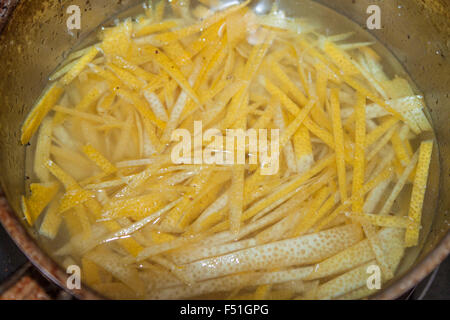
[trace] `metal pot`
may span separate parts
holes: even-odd
[[[0,101],[0,182],[6,198],[0,199],[0,220],[15,241],[32,262],[51,280],[65,288],[67,275],[36,242],[36,232],[25,225],[20,206],[20,196],[25,192],[25,148],[20,143],[20,127],[26,115],[45,86],[49,75],[62,61],[71,48],[109,17],[142,2],[142,0],[69,0],[22,1],[16,0],[0,0],[0,54],[1,60]],[[375,298],[382,299],[394,299],[416,284],[435,268],[450,252],[449,214],[450,204],[450,127],[448,123],[450,115],[450,2],[446,0],[396,0],[380,0],[375,3],[381,8],[382,29],[369,31],[393,53],[408,73],[425,97],[438,141],[437,165],[432,169],[431,181],[439,182],[439,188],[428,188],[424,210],[424,226],[421,232],[420,246],[407,252],[397,277],[388,284]],[[366,26],[367,9],[373,0],[317,0],[317,2],[337,11],[362,26]],[[82,20],[81,30],[68,33],[66,25],[67,9],[70,5],[77,5],[81,8]],[[300,13],[307,0],[280,0],[280,7],[293,16]],[[70,292],[81,298],[98,298],[96,294],[84,288]],[[263,0],[262,5],[270,5],[271,0]]]

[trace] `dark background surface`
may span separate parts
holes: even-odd
[[[16,272],[20,268],[25,264],[27,260],[25,256],[20,252],[14,243],[0,224],[0,284],[2,283]]]
[[[421,299],[444,300],[450,300],[450,256],[441,265],[438,269],[420,283],[414,290],[407,293],[401,299]],[[24,266],[27,261],[26,257],[22,254],[10,238],[1,225],[0,226],[0,284],[4,283],[9,278]],[[32,275],[33,278],[46,287],[45,289],[51,297],[58,297],[57,291],[58,289],[47,281],[35,270],[29,270],[28,273]]]

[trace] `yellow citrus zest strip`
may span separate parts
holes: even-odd
[[[338,181],[341,198],[342,203],[347,200],[347,192],[346,173],[345,162],[344,139],[340,111],[339,93],[339,89],[332,89],[331,94],[331,111],[333,128],[335,148],[336,154],[336,163],[338,175]]]
[[[400,162],[402,166],[406,166],[409,162],[410,160],[410,156],[408,152],[407,148],[405,144],[400,137],[398,131],[395,131],[392,136],[391,139],[392,146],[396,155],[397,158]]]
[[[408,216],[412,223],[407,229],[405,235],[405,244],[407,247],[414,246],[418,244],[421,220],[422,210],[423,203],[426,189],[433,146],[433,141],[425,141],[421,143],[419,151],[419,157],[416,169],[416,171],[411,198]]]
[[[398,179],[390,194],[385,203],[380,211],[379,215],[387,215],[391,209],[395,201],[399,195],[406,183],[408,178],[416,167],[418,159],[418,151],[412,156],[412,157],[409,163],[404,170],[401,175]]]
[[[352,196],[356,196],[361,188],[362,189],[364,183],[365,161],[365,140],[366,130],[365,107],[365,102],[366,98],[360,94],[358,94],[354,112],[355,116],[355,146],[354,165],[352,187]],[[363,206],[363,200],[361,197],[357,197],[352,204],[352,212],[362,212]]]
[[[110,92],[112,93],[109,93],[100,101],[98,106],[99,110],[104,111],[108,110],[111,106],[116,96],[115,92]]]
[[[224,128],[229,128],[239,116],[240,110],[245,108],[240,108],[242,104],[247,93],[248,88],[250,83],[261,64],[267,52],[269,47],[272,43],[273,35],[266,35],[265,33],[262,43],[253,47],[249,57],[245,65],[242,80],[244,80],[244,83],[241,89],[239,90],[237,95],[233,98],[229,107],[223,124]]]
[[[99,88],[94,87],[85,95],[83,97],[79,104],[75,106],[75,110],[77,111],[84,112],[95,102],[99,99],[102,94],[101,90],[99,90]]]
[[[407,228],[412,222],[406,217],[401,216],[383,215],[375,214],[363,213],[361,214],[352,214],[351,217],[365,221],[371,224],[379,227],[398,228]]]
[[[340,49],[333,43],[327,40],[324,45],[324,51],[342,71],[345,75],[354,75],[359,74],[359,70],[356,67],[351,60],[351,58]]]
[[[125,238],[117,240],[132,256],[136,257],[144,248],[132,238]],[[84,203],[87,208],[91,211],[95,218],[100,219],[102,218],[102,207],[98,201],[94,199],[90,199]],[[120,230],[121,228],[120,224],[115,221],[106,221],[102,223],[110,232],[114,232]]]
[[[155,36],[155,39],[164,42],[168,42],[184,38],[201,31],[222,20],[226,18],[230,14],[242,8],[247,6],[250,2],[250,0],[246,0],[246,1],[238,5],[232,6],[226,10],[218,12],[199,23],[194,24],[171,32],[165,33]]]
[[[305,182],[309,179],[317,174],[327,167],[331,165],[335,160],[335,155],[329,155],[316,163],[312,168],[294,180],[287,184],[282,187],[273,193],[262,200],[258,202],[244,212],[242,216],[242,221],[248,220],[254,216],[259,212],[273,203],[282,198],[299,187]],[[215,230],[221,230],[228,227],[228,220],[214,227]]]
[[[193,199],[198,195],[200,191],[205,185],[207,181],[211,174],[211,169],[202,169],[200,173],[195,176],[191,183],[192,186],[194,187],[192,191],[189,192],[184,195],[182,201],[175,206],[168,214],[166,218],[167,223],[171,226],[175,226],[179,224],[188,207],[189,207]]]
[[[177,64],[177,66],[181,67],[189,63],[190,63],[190,55],[184,48],[179,41],[172,41],[162,47],[167,56],[173,61]]]
[[[83,70],[87,65],[89,63],[95,58],[98,53],[98,49],[94,46],[83,56],[79,59],[77,63],[67,72],[61,80],[60,80],[62,84],[66,86],[72,82]]]
[[[159,22],[163,19],[165,10],[165,7],[166,1],[160,0],[155,6],[153,15],[152,20],[152,21]]]
[[[179,84],[186,92],[189,96],[195,102],[200,106],[200,101],[195,92],[192,88],[189,83],[173,61],[159,49],[148,44],[145,48],[145,52]]]
[[[97,150],[91,145],[89,144],[84,146],[83,146],[82,150],[86,155],[86,156],[94,162],[105,174],[111,174],[117,171],[117,168],[106,158]]]
[[[266,285],[261,285],[257,287],[256,291],[255,291],[253,299],[256,300],[265,300],[266,298],[269,294],[271,289],[271,285],[269,284],[264,284]]]
[[[270,66],[271,70],[274,74],[284,86],[286,86],[296,101],[298,103],[303,106],[304,106],[308,103],[308,99],[305,96],[300,90],[292,81],[286,73],[282,70],[280,66],[276,61],[271,61]]]
[[[300,108],[280,89],[269,80],[270,79],[264,78],[259,79],[262,83],[262,84],[270,94],[278,99],[279,99],[282,104],[292,115],[296,116],[300,113]]]
[[[137,90],[141,89],[144,85],[144,82],[140,80],[136,77],[130,72],[122,68],[117,67],[113,64],[107,64],[107,66],[117,77],[125,86],[132,90]]]
[[[307,214],[304,218],[299,221],[298,225],[294,228],[293,235],[295,237],[299,236],[306,232],[321,218],[318,210],[322,205],[325,200],[330,194],[330,189],[327,187],[323,187],[318,193],[316,197],[315,197]],[[323,207],[327,206],[325,203]]]
[[[230,191],[230,226],[231,230],[234,234],[238,234],[239,230],[240,230],[241,220],[244,204],[244,183],[245,165],[237,165],[235,169],[233,169],[232,176],[232,183]]]
[[[373,130],[369,133],[367,134],[365,142],[366,147],[370,146],[378,140],[384,134],[398,122],[398,119],[391,117]]]
[[[64,90],[58,83],[53,83],[50,87],[46,92],[40,99],[36,105],[29,114],[24,122],[22,127],[22,131],[21,140],[22,144],[27,144],[38,128],[45,117],[59,100]]]
[[[299,128],[308,115],[308,114],[315,105],[316,102],[314,100],[310,100],[306,105],[298,114],[296,118],[290,123],[286,129],[282,134],[280,138],[280,148],[284,147],[285,145],[291,138]]]
[[[59,212],[59,202],[56,198],[49,206],[42,222],[39,229],[39,233],[44,236],[50,239],[54,239],[59,231],[62,221],[62,216]]]
[[[83,276],[85,283],[86,283],[91,286],[102,282],[100,275],[100,268],[93,262],[84,257],[81,260],[82,264],[82,268]]]
[[[50,182],[50,174],[45,166],[46,161],[50,158],[52,139],[53,121],[50,117],[43,120],[40,128],[37,140],[33,168],[36,175],[41,182]]]
[[[45,164],[47,169],[62,183],[66,190],[71,190],[77,188],[79,188],[79,185],[77,181],[71,176],[62,169],[55,163],[51,160],[48,160],[46,164]]]
[[[68,210],[78,206],[84,203],[95,196],[92,192],[79,188],[75,188],[77,189],[68,190],[63,196],[60,201],[60,205],[58,210],[60,213],[64,213]]]
[[[327,99],[327,90],[328,78],[326,74],[321,70],[318,70],[317,73],[316,78],[317,76],[316,83],[316,94],[318,98],[318,101],[320,108],[324,108],[326,99]]]
[[[386,168],[383,172],[373,179],[367,182],[360,191],[358,195],[352,195],[351,201],[347,201],[338,206],[331,214],[326,217],[315,227],[315,231],[323,230],[321,229],[327,225],[331,222],[338,216],[343,213],[351,206],[352,202],[356,200],[358,197],[362,197],[374,188],[383,181],[389,178],[392,173],[391,168]]]
[[[171,234],[163,232],[152,231],[151,234],[152,241],[157,244],[173,241],[173,240],[177,238]]]
[[[149,35],[150,34],[168,30],[173,28],[177,26],[178,25],[176,21],[174,20],[169,20],[167,21],[155,23],[141,27],[135,34],[136,37],[140,37]],[[165,1],[160,1],[163,2]]]
[[[305,126],[301,126],[294,135],[293,139],[294,151],[296,156],[297,162],[297,168],[299,173],[302,173],[308,170],[311,166],[314,160],[310,136],[309,131]]]
[[[345,82],[357,91],[364,95],[368,98],[382,107],[387,111],[400,120],[404,120],[404,117],[399,113],[388,105],[385,101],[374,94],[367,89],[356,80],[348,76],[344,77]]]
[[[142,117],[147,119],[157,126],[161,129],[165,129],[166,123],[157,118],[145,101],[139,96],[133,92],[125,89],[117,89],[117,94],[124,99],[131,103],[142,116]]]
[[[30,188],[31,194],[29,198],[24,198],[24,200],[29,217],[27,220],[32,226],[37,219],[45,208],[50,202],[56,194],[59,188],[56,182],[42,184],[38,183],[31,183]]]

